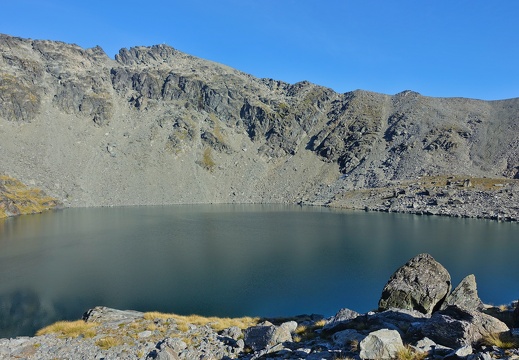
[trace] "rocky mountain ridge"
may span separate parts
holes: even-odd
[[[486,101],[457,98],[430,98],[407,90],[393,96],[358,90],[342,94],[308,82],[289,84],[271,79],[260,79],[222,65],[188,55],[166,45],[123,49],[111,60],[100,47],[83,49],[73,44],[0,35],[0,170],[63,201],[65,206],[99,206],[189,203],[300,203],[428,213],[423,209],[416,210],[407,203],[402,208],[386,206],[384,198],[365,198],[351,206],[346,200],[350,191],[362,189],[396,189],[401,183],[431,176],[507,179],[506,187],[488,190],[516,192],[516,180],[519,176],[519,99]],[[490,210],[487,217],[499,216],[517,220],[518,209],[505,203],[505,214]]]

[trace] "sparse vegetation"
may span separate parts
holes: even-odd
[[[192,315],[186,316],[156,312],[149,312],[144,314],[144,319],[148,320],[163,319],[161,320],[172,319],[177,323],[177,328],[182,331],[188,331],[188,324],[192,324],[198,326],[209,325],[213,330],[218,331],[234,326],[244,329],[255,325],[259,322],[259,318],[248,317],[236,318],[205,317],[197,315]]]
[[[361,351],[360,350],[360,345],[359,341],[354,339],[355,340],[351,340],[348,345],[350,346],[350,351],[355,352]]]
[[[506,332],[507,333],[489,333],[488,335],[484,336],[481,342],[484,345],[492,346],[496,346],[502,349],[510,349],[519,348],[519,339],[513,337],[510,333]]]
[[[86,338],[90,338],[96,336],[96,327],[99,325],[96,323],[88,323],[82,320],[75,321],[60,321],[39,330],[36,334],[38,336],[50,334],[55,334],[59,337],[64,338],[75,338],[79,336],[82,336]]]
[[[428,354],[427,352],[422,352],[416,349],[409,345],[406,345],[402,347],[396,352],[395,359],[398,360],[425,360]]]
[[[40,213],[45,210],[55,207],[57,204],[57,200],[44,194],[40,189],[30,188],[26,187],[22,182],[8,176],[2,175],[0,178],[0,218],[6,217],[10,215],[29,214]]]
[[[295,342],[311,340],[312,339],[316,337],[317,337],[317,332],[315,331],[321,328],[326,324],[326,320],[322,319],[313,323],[305,325],[306,324],[299,324],[294,333],[296,334],[293,338]],[[296,341],[296,338],[300,340]]]
[[[111,348],[115,346],[121,345],[123,343],[121,339],[109,336],[100,339],[95,342],[96,346],[100,347],[101,349],[106,350]]]
[[[207,147],[204,151],[203,153],[202,162],[202,166],[206,169],[212,171],[214,167],[216,164],[212,156],[212,152],[211,148]]]

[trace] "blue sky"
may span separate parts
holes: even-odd
[[[186,0],[109,1],[31,0],[0,0],[3,15],[0,24],[0,33],[28,38],[59,40],[80,45],[85,48],[100,45],[111,58],[123,47],[164,43],[193,55],[225,64],[258,77],[268,77],[293,83],[304,79],[343,92],[359,89],[391,94],[411,89],[427,96],[444,97],[456,96],[489,100],[519,97],[519,0],[437,0],[433,1],[403,0]]]

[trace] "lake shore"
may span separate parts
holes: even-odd
[[[463,218],[473,218],[512,222],[519,222],[519,181],[507,179],[473,178],[461,176],[433,176],[429,177],[423,177],[414,181],[399,182],[395,185],[382,188],[363,189],[348,191],[338,195],[328,202],[327,206],[347,209],[388,212],[395,212],[422,215],[433,215]]]
[[[461,176],[430,176],[420,178],[413,181],[400,181],[381,188],[367,188],[338,192],[334,188],[335,195],[328,194],[325,190],[314,201],[298,201],[300,205],[320,206],[356,210],[405,213],[420,215],[433,215],[463,218],[474,218],[510,222],[519,222],[519,180],[502,178],[477,178]],[[39,213],[64,206],[62,201],[48,196],[39,189],[29,187],[15,179],[4,175],[0,177],[0,218]],[[72,207],[68,203],[65,207]]]
[[[519,302],[499,307],[484,305],[478,297],[474,277],[469,275],[451,292],[450,280],[447,288],[441,290],[451,275],[428,254],[419,254],[402,266],[391,276],[382,293],[378,310],[362,314],[346,308],[338,311],[336,315],[326,318],[320,315],[304,315],[287,318],[262,319],[258,318],[206,318],[198,316],[183,316],[153,312],[148,313],[99,307],[87,310],[81,320],[56,323],[40,330],[36,336],[0,340],[0,358],[50,359],[54,358],[117,359],[258,359],[262,358],[285,359],[460,359],[519,359]]]

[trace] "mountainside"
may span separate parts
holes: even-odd
[[[290,84],[270,79],[259,79],[226,66],[190,56],[165,45],[123,49],[111,60],[100,47],[85,49],[66,43],[25,39],[0,34],[0,171],[42,189],[68,206],[134,205],[141,204],[260,202],[334,204],[348,207],[344,195],[347,191],[369,188],[395,188],[420,177],[455,175],[470,178],[519,178],[519,98],[499,101],[484,101],[459,98],[429,98],[408,90],[392,96],[358,90],[342,94],[308,82]],[[515,181],[507,181],[497,189],[515,194]]]

